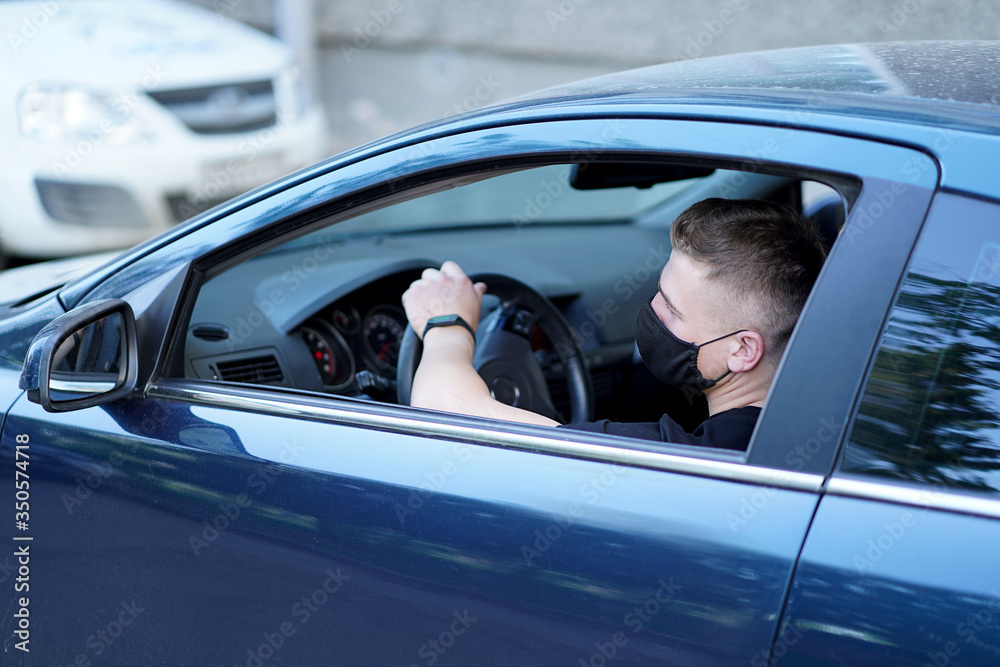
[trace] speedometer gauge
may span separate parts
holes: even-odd
[[[355,368],[354,359],[342,337],[332,327],[320,320],[313,319],[300,327],[300,332],[319,373],[323,385],[330,389],[339,389],[350,383],[353,379]]]
[[[336,328],[345,335],[352,336],[358,333],[361,325],[360,315],[355,307],[349,303],[342,302],[335,305],[331,313],[331,319]]]
[[[379,307],[371,311],[364,320],[361,332],[365,348],[367,365],[375,372],[391,377],[395,376],[400,344],[403,335],[405,318],[402,312],[388,307]]]

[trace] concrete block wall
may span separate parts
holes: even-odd
[[[912,39],[1000,39],[1000,0],[614,0],[342,0],[315,0],[313,6],[319,51],[316,62],[318,89],[330,119],[332,153],[455,112],[505,100],[547,86],[646,64],[754,50],[816,44]],[[274,0],[189,0],[216,12],[273,32]]]

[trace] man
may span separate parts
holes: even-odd
[[[696,203],[678,216],[671,229],[672,252],[659,278],[657,293],[644,305],[637,320],[636,341],[644,362],[659,379],[678,388],[705,392],[710,416],[690,434],[667,415],[653,423],[630,424],[601,421],[566,427],[659,441],[743,450],[747,445],[789,336],[826,256],[822,240],[813,224],[786,206],[764,201],[709,199]],[[429,269],[402,295],[409,322],[423,338],[423,356],[412,385],[411,402],[414,406],[532,424],[558,426],[557,422],[537,414],[496,401],[473,367],[474,334],[486,285],[472,283],[456,263],[448,261],[439,270]]]

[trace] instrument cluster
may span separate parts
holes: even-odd
[[[359,371],[367,370],[387,380],[395,380],[400,345],[407,323],[403,309],[389,300],[398,302],[400,296],[412,280],[411,276],[400,276],[393,280],[372,284],[334,302],[305,322],[298,328],[320,375],[324,388],[329,391],[345,394],[357,393],[356,376]]]

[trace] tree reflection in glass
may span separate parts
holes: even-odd
[[[984,271],[985,247],[970,282],[942,278],[915,272],[907,276],[883,338],[854,426],[842,469],[846,472],[873,474],[972,491],[1000,491],[1000,287],[987,282],[996,271]]]

